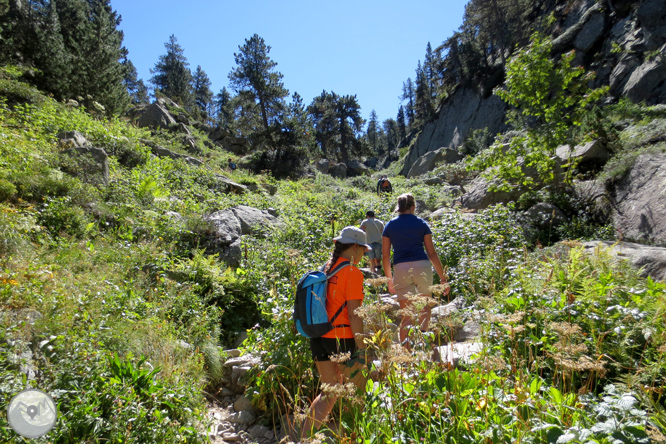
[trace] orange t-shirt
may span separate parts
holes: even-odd
[[[329,279],[327,288],[326,307],[329,319],[333,317],[339,308],[348,300],[364,300],[363,285],[364,276],[356,266],[352,265],[341,269],[336,275]],[[321,336],[325,338],[335,338],[346,339],[354,337],[350,327],[338,327]],[[350,325],[347,307],[344,308],[332,325]],[[332,268],[345,259],[339,258]]]

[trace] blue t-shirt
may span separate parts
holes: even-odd
[[[394,264],[405,262],[420,261],[429,259],[424,248],[424,236],[432,233],[430,228],[424,220],[412,214],[402,214],[387,223],[383,232],[382,236],[389,238],[393,247],[394,256],[393,257]]]

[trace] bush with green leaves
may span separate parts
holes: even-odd
[[[525,130],[525,134],[513,138],[508,149],[498,142],[469,162],[469,168],[484,172],[490,178],[497,179],[500,187],[505,188],[519,186],[531,189],[539,185],[551,183],[556,180],[556,172],[554,155],[557,147],[568,143],[574,145],[573,130],[581,126],[590,106],[601,99],[607,93],[608,87],[591,89],[588,84],[594,77],[593,73],[585,73],[584,68],[572,66],[574,51],[564,54],[556,61],[551,59],[552,41],[540,33],[532,35],[531,44],[517,53],[507,65],[506,72],[505,89],[497,89],[496,94],[516,110],[509,113],[509,123],[513,128]],[[527,168],[535,169],[536,174],[526,175]],[[568,174],[563,181],[572,181]]]

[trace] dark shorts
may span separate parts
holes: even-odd
[[[318,361],[330,361],[331,355],[335,355],[350,352],[353,357],[357,348],[354,338],[348,338],[343,339],[337,338],[310,338],[310,344],[313,360]]]

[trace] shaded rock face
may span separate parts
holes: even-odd
[[[434,167],[442,163],[455,163],[461,159],[461,155],[456,149],[443,147],[434,151],[429,152],[417,159],[410,169],[407,175],[408,178],[419,176],[428,172],[434,169]]]
[[[612,198],[615,203],[613,214],[614,225],[619,234],[626,240],[652,244],[666,247],[666,154],[660,154],[646,154],[638,156],[630,172],[620,181],[616,185],[612,193]]]
[[[339,178],[346,178],[347,176],[347,166],[343,163],[331,163],[329,166],[329,174],[334,177]]]
[[[347,176],[351,177],[360,176],[370,176],[370,170],[363,164],[356,160],[352,160],[346,164],[347,170]]]
[[[494,95],[487,98],[482,98],[472,89],[460,87],[442,107],[436,121],[426,124],[407,156],[401,174],[407,175],[417,159],[429,152],[437,150],[442,147],[455,149],[461,145],[471,130],[487,128],[490,134],[495,134],[502,131],[506,128],[504,123],[506,110],[506,105],[500,98]]]
[[[645,102],[649,104],[663,103],[666,102],[666,44],[659,49],[659,54],[648,60],[635,68],[629,77],[622,91],[624,95],[634,102]]]

